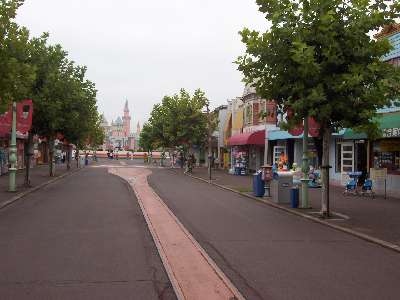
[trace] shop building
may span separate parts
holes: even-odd
[[[247,174],[258,170],[264,163],[266,140],[266,132],[271,128],[276,128],[276,106],[275,102],[266,100],[257,95],[254,87],[247,85],[241,98],[232,103],[232,134],[227,143],[230,148],[231,158],[231,171],[242,174]]]

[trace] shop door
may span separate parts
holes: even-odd
[[[354,170],[354,144],[352,143],[342,143],[341,146],[341,173],[344,174],[355,171]]]

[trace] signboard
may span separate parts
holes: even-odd
[[[17,119],[17,132],[21,134],[26,134],[30,130],[32,123],[33,107],[32,100],[24,100],[17,103],[16,111]],[[10,107],[9,111],[5,112],[4,114],[0,115],[0,135],[6,135],[11,133],[12,121],[12,107]]]
[[[314,118],[310,117],[308,119],[308,123],[309,127],[308,134],[313,137],[315,137],[319,136],[319,132],[320,128],[319,124],[316,122]],[[303,124],[298,124],[293,128],[287,131],[292,135],[294,136],[298,136],[300,135],[304,132],[304,128]],[[288,109],[287,112],[287,118],[290,119],[293,115],[293,111],[290,109]]]
[[[370,168],[370,176],[372,180],[386,180],[387,176],[387,168]]]
[[[382,130],[383,132],[383,137],[400,137],[400,128],[387,128]]]

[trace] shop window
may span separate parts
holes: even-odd
[[[274,146],[273,151],[273,160],[274,164],[278,164],[280,158],[281,152],[285,152],[284,153],[286,156],[286,147],[284,146]]]
[[[400,174],[400,139],[383,139],[375,142],[373,146],[374,156],[374,166],[382,168],[387,168],[389,174]]]
[[[260,122],[264,122],[266,118],[266,116],[264,115],[266,112],[267,107],[266,106],[266,100],[261,100],[260,103],[260,107],[259,120]]]
[[[245,107],[245,117],[244,115],[245,123],[246,125],[250,125],[252,124],[252,120],[253,116],[252,106],[251,104],[247,104]]]

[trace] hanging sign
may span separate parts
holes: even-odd
[[[33,107],[32,100],[24,100],[17,103],[16,112],[17,119],[16,122],[17,132],[21,134],[25,134],[31,129],[32,123]],[[11,133],[12,123],[12,105],[9,110],[0,116],[0,135],[6,135]]]
[[[308,134],[313,137],[318,137],[320,128],[319,124],[316,122],[314,118],[310,117],[308,119],[308,123],[309,127]],[[296,136],[302,135],[304,131],[304,127],[303,124],[298,124],[293,128],[287,131],[291,134],[291,135]],[[289,119],[293,117],[293,113],[294,114],[292,109],[288,109],[287,112],[287,118]]]

